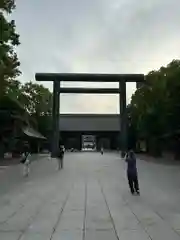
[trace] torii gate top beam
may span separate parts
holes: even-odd
[[[144,82],[144,74],[107,74],[87,73],[36,73],[35,75],[36,81],[54,81],[56,80],[61,81],[80,82],[118,82],[122,81],[129,82]]]

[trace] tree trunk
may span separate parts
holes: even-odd
[[[0,74],[0,100],[3,96],[4,97],[5,94],[6,82],[4,79],[4,78],[3,74]]]
[[[0,142],[0,159],[3,158],[4,158],[4,146],[2,142]]]
[[[175,140],[177,141],[173,144],[175,144],[174,150],[175,148],[174,155],[174,159],[176,160],[180,160],[180,151],[179,147],[180,145],[180,141],[179,140]]]

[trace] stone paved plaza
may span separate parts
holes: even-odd
[[[21,175],[21,166],[15,166],[0,171],[0,240],[112,240],[176,240],[180,239],[180,166],[164,165],[138,160],[139,177],[140,181],[141,196],[132,196],[129,191],[126,178],[125,163],[116,153],[105,153],[103,156],[98,153],[66,153],[65,158],[64,170],[58,172],[55,160],[50,160],[45,156],[32,164],[31,175],[25,180]]]

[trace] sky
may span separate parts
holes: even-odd
[[[20,35],[20,40],[21,44],[17,49],[18,56],[20,60],[22,74],[19,79],[23,82],[31,81],[35,81],[35,72],[68,72],[109,73],[142,73],[146,74],[153,69],[157,69],[173,60],[180,58],[180,46],[179,42],[180,36],[179,26],[180,20],[180,0],[50,0],[16,0],[16,8],[11,17],[16,20],[17,31]],[[66,94],[60,96],[60,113],[119,113],[119,96],[113,95],[84,95]],[[62,83],[63,86],[72,87],[78,86],[87,87],[116,87],[116,84],[98,83]],[[135,83],[127,83],[127,102],[129,102],[135,89]],[[45,82],[42,84],[52,90],[52,83]]]

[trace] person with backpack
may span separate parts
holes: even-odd
[[[125,159],[126,163],[127,161],[127,176],[130,190],[133,195],[136,192],[139,196],[140,194],[139,188],[138,175],[136,163],[136,158],[135,153],[131,150],[126,154]]]

